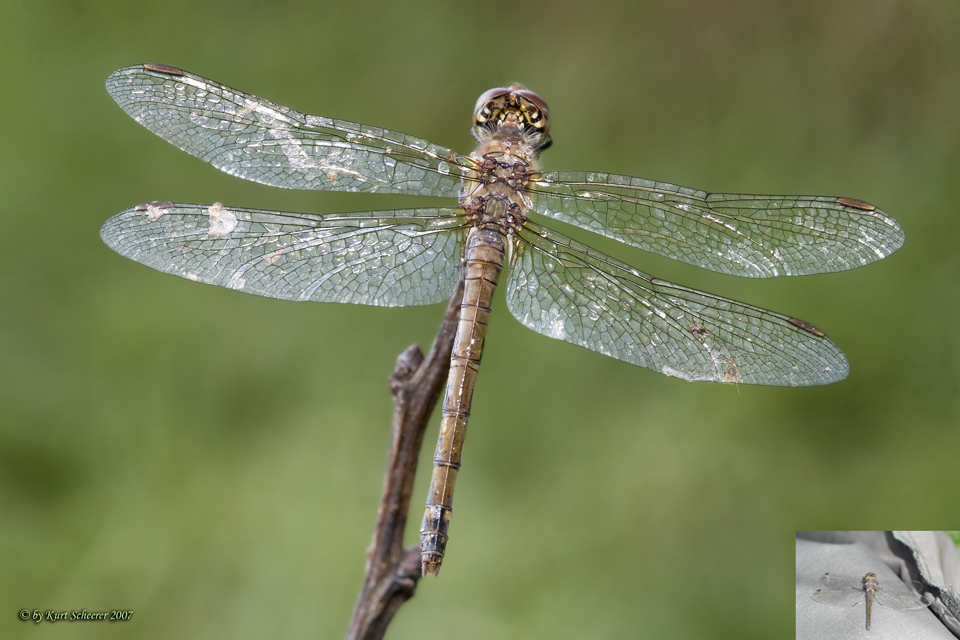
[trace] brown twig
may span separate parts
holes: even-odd
[[[390,381],[395,407],[393,423],[393,437],[373,541],[368,549],[364,583],[346,636],[347,640],[377,640],[382,638],[393,616],[400,606],[414,595],[417,583],[421,575],[420,545],[403,550],[403,536],[419,454],[428,421],[443,389],[450,363],[450,355],[457,328],[463,292],[463,278],[450,302],[440,329],[426,358],[417,345],[411,346],[399,356]]]

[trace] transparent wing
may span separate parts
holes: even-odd
[[[205,205],[159,202],[136,206],[109,219],[101,228],[101,238],[109,247],[124,256],[155,269],[192,280],[273,298],[390,306],[426,305],[445,301],[452,295],[459,275],[465,232],[462,210],[453,208],[365,212],[360,214],[314,215]]]
[[[875,594],[874,600],[881,606],[892,609],[903,610],[911,610],[920,609],[930,606],[931,602],[917,592],[923,589],[922,583],[914,582],[912,586],[897,580],[887,580],[880,584],[880,589]]]
[[[843,576],[828,573],[821,577],[820,581],[823,586],[811,595],[812,599],[821,603],[835,606],[846,607],[856,606],[864,602],[866,596],[863,585],[863,577]]]
[[[684,379],[779,386],[799,386],[828,384],[844,378],[848,372],[848,363],[839,348],[812,325],[790,317],[650,277],[621,262],[529,221],[519,235],[507,285],[507,301],[510,311],[520,322],[539,333],[576,344],[624,361]]]
[[[531,188],[535,212],[655,253],[718,272],[747,277],[769,277],[834,272],[861,266],[887,257],[904,243],[904,234],[897,222],[883,211],[857,199],[817,196],[775,196],[709,193],[666,183],[627,176],[581,171],[546,172]]]
[[[356,123],[304,114],[170,66],[151,64],[131,66],[110,74],[105,87],[119,106],[138,122],[162,138],[228,174],[269,185],[294,189],[381,192],[457,197],[463,168],[451,161],[452,150],[402,133]]]

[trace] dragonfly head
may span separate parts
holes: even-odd
[[[538,152],[548,148],[552,142],[549,134],[549,109],[545,101],[538,94],[519,85],[490,89],[480,96],[475,106],[473,134],[479,142],[497,136],[515,138],[521,138]]]

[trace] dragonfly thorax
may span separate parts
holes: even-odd
[[[530,183],[543,178],[536,164],[537,157],[534,150],[525,145],[499,144],[494,140],[482,145],[470,156],[477,162],[464,181],[461,193],[460,204],[470,226],[482,228],[496,228],[506,235],[510,235],[519,230],[527,219],[526,212],[530,210],[532,204],[526,192]]]
[[[523,207],[515,202],[508,196],[495,193],[488,193],[481,196],[474,197],[462,206],[467,222],[471,227],[496,230],[502,234],[509,236],[519,232],[527,218]]]

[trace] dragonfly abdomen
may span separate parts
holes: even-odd
[[[494,291],[504,262],[505,236],[495,229],[471,228],[467,239],[464,268],[464,293],[457,334],[451,356],[451,363],[442,413],[442,419],[427,504],[420,533],[423,575],[438,574],[444,553],[452,510],[452,498],[461,462],[462,449]]]
[[[864,575],[864,590],[866,593],[866,617],[865,626],[867,631],[871,630],[872,606],[875,594],[879,586],[877,577],[875,573],[870,572]]]

